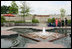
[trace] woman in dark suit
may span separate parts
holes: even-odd
[[[67,21],[68,21],[66,17],[65,19],[65,26],[67,26]]]
[[[64,25],[64,20],[62,19],[61,23],[62,21],[62,28]]]

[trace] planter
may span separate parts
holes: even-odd
[[[67,26],[71,26],[72,25],[68,23]]]
[[[12,22],[9,23],[10,26],[14,26],[16,24]]]
[[[9,23],[4,23],[4,26],[9,27],[10,26],[14,26],[16,24],[12,22],[7,22]]]
[[[3,22],[2,24],[1,22],[1,26],[4,26]]]
[[[9,25],[9,23],[4,23],[4,26],[8,27]]]

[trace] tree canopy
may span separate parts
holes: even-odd
[[[18,7],[16,3],[14,2],[16,1],[12,1],[11,6],[9,9],[10,10],[9,13],[13,14],[17,14],[18,12]]]
[[[13,14],[17,14],[18,12],[18,7],[16,3],[14,2],[16,1],[12,1],[11,6],[7,6],[5,5],[1,6],[1,14],[6,14],[10,13]]]
[[[66,10],[62,8],[60,9],[61,15],[61,17],[64,17],[65,15]]]
[[[9,13],[9,10],[10,6],[6,6],[5,5],[1,6],[1,14],[5,14]]]
[[[30,9],[28,5],[27,6],[26,2],[22,2],[21,11],[22,16],[25,17],[23,16],[28,16],[30,11]]]

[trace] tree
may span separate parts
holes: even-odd
[[[65,9],[61,8],[60,10],[61,14],[61,18],[63,18],[65,15],[65,11],[66,13]]]
[[[10,6],[6,6],[5,5],[1,6],[1,14],[8,14],[9,12],[9,10]]]
[[[21,15],[24,19],[25,22],[25,16],[29,16],[30,8],[26,3],[26,2],[23,1],[21,4],[23,5],[19,8],[21,8]]]
[[[18,12],[18,7],[16,3],[14,2],[16,1],[12,1],[11,6],[9,9],[10,10],[9,13],[13,14],[17,14]]]

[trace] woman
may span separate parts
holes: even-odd
[[[58,19],[56,17],[55,22],[57,28],[58,25]]]

